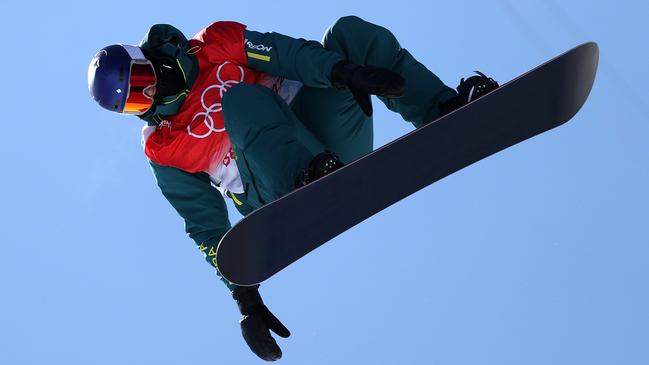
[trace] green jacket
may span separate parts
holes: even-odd
[[[213,184],[207,173],[189,173],[173,167],[161,166],[149,161],[158,185],[164,195],[185,222],[185,230],[201,251],[205,253],[207,261],[216,268],[216,248],[221,238],[231,228],[223,195]],[[267,33],[245,30],[245,42],[241,46],[247,53],[247,66],[258,71],[292,80],[299,81],[307,86],[324,88],[332,86],[329,77],[333,65],[344,58],[337,53],[325,50],[319,42],[293,38],[277,33]],[[162,117],[175,114],[181,107],[187,93],[200,91],[192,90],[192,85],[198,74],[198,63],[188,48],[188,40],[179,30],[170,25],[159,24],[152,27],[140,45],[143,49],[176,59],[182,67],[189,88],[179,94],[157,101],[155,105],[148,113],[141,117],[151,125],[155,125],[162,121]],[[242,194],[224,193],[233,200],[238,210],[244,216],[252,212],[253,208],[248,202],[254,192],[249,189]],[[237,287],[222,278],[230,290]]]

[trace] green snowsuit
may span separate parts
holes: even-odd
[[[290,105],[271,89],[257,85],[239,83],[226,92],[222,101],[225,126],[236,153],[237,164],[245,190],[241,195],[225,191],[226,196],[232,198],[241,214],[245,215],[293,190],[297,174],[307,166],[312,157],[325,150],[334,151],[346,164],[373,150],[373,119],[364,114],[349,91],[332,88],[329,78],[331,67],[340,60],[347,59],[357,64],[378,66],[390,69],[402,75],[406,82],[406,94],[398,99],[379,98],[389,109],[398,113],[407,121],[417,127],[437,117],[439,104],[456,95],[455,91],[445,85],[401,46],[390,31],[353,16],[339,18],[326,32],[322,43],[291,38],[277,33],[263,33],[245,30],[245,38],[254,45],[266,45],[248,57],[248,67],[270,74],[302,82],[304,85]],[[165,196],[184,220],[187,233],[205,253],[208,261],[214,266],[215,251],[220,239],[230,227],[223,195],[215,188],[206,173],[189,173],[173,167],[161,166],[151,162],[158,185]],[[167,103],[143,119],[155,124],[162,115],[173,113],[175,103]],[[175,28],[169,26],[156,31],[175,32]],[[191,59],[180,59],[189,69],[192,65]],[[148,47],[150,33],[140,46]],[[224,280],[231,290],[235,287]]]

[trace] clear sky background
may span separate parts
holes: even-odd
[[[259,364],[240,336],[236,305],[184,232],[182,222],[157,189],[141,149],[138,119],[105,112],[90,99],[86,84],[86,67],[97,50],[113,42],[137,43],[153,23],[171,23],[191,36],[214,20],[237,20],[254,29],[319,40],[327,27],[339,16],[354,14],[391,29],[405,47],[451,86],[477,68],[503,83],[581,42],[596,40],[601,46],[600,70],[590,99],[572,122],[473,165],[417,193],[345,233],[266,282],[260,289],[269,307],[292,330],[292,338],[280,341],[286,364],[649,364],[649,216],[649,132],[647,6],[644,1],[510,1],[263,1],[115,1],[101,2],[24,0],[5,3],[0,14],[2,101],[0,208],[0,364]],[[413,128],[375,102],[376,146],[383,145]],[[233,222],[241,217],[231,209]]]

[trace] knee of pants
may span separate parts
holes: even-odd
[[[397,50],[401,48],[398,41],[391,31],[381,26],[368,22],[357,16],[346,16],[338,19],[330,26],[325,33],[322,43],[328,49],[338,51],[344,54],[349,58],[350,52],[349,48],[372,44],[372,39],[380,40],[380,44],[389,46],[384,48]]]
[[[245,148],[245,139],[257,129],[261,128],[268,119],[263,117],[264,111],[270,108],[279,108],[271,90],[265,87],[258,85],[244,83],[242,82],[229,89],[224,95],[222,99],[222,110],[225,128],[229,136],[232,143],[239,148]]]

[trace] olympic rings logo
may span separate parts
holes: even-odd
[[[244,81],[244,76],[245,76],[243,67],[237,66],[240,73],[240,80],[230,80],[224,81],[221,76],[221,72],[224,66],[231,63],[229,62],[225,62],[219,66],[216,73],[216,77],[219,84],[212,85],[206,88],[201,95],[201,104],[204,110],[204,111],[198,113],[192,118],[192,122],[187,127],[188,134],[196,138],[202,139],[208,137],[212,132],[219,133],[224,132],[226,128],[215,128],[214,120],[212,114],[217,113],[222,111],[222,106],[221,102],[214,103],[208,106],[207,107],[205,98],[207,93],[211,90],[218,89],[219,95],[220,96],[219,101],[221,100],[228,89],[239,83]],[[192,132],[192,125],[195,125],[196,120],[202,118],[202,124],[207,128],[207,132],[200,134]]]

